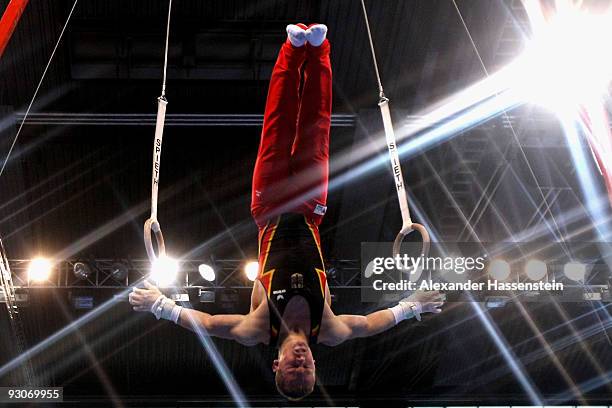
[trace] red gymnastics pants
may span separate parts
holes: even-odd
[[[326,209],[329,168],[329,136],[331,120],[332,78],[329,41],[325,40],[318,48],[309,44],[296,48],[286,41],[281,48],[271,76],[265,110],[262,134],[253,176],[251,212],[258,226],[262,228],[269,219],[283,213],[300,213],[316,225],[320,224]],[[300,92],[300,80],[304,83]]]

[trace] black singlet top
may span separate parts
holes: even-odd
[[[278,346],[279,336],[282,316],[290,300],[297,295],[301,296],[306,300],[310,310],[310,323],[309,344],[316,344],[320,328],[325,300],[326,275],[321,250],[318,226],[301,214],[288,213],[274,218],[260,229],[259,240],[259,274],[257,279],[261,282],[266,292],[270,318],[270,345]]]

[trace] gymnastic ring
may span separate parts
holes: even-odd
[[[402,229],[397,235],[393,245],[393,255],[394,259],[400,253],[401,245],[405,237],[414,231],[418,231],[420,233],[422,240],[422,244],[421,251],[418,256],[422,255],[426,257],[428,255],[430,247],[430,239],[429,234],[426,228],[422,225],[417,223],[413,223],[408,227]]]
[[[159,222],[156,219],[150,218],[144,223],[144,238],[146,251],[149,258],[151,262],[153,262],[160,257],[164,257],[166,254],[165,249],[165,245],[163,236]],[[154,234],[156,239],[159,256],[156,256],[155,251],[153,247],[152,237],[152,233]]]

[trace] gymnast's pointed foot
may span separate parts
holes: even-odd
[[[289,41],[295,47],[302,47],[306,42],[306,31],[307,27],[301,23],[293,24],[287,25],[286,29]]]
[[[321,45],[324,41],[326,37],[327,31],[327,26],[323,24],[311,24],[305,32],[306,41],[312,46],[317,47]]]

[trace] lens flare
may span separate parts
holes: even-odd
[[[244,270],[245,274],[250,281],[254,281],[257,277],[259,268],[259,266],[258,262],[254,261],[250,261],[245,265]]]
[[[170,257],[166,256],[161,256],[152,263],[151,272],[151,279],[155,281],[158,286],[166,286],[171,285],[176,282],[177,277],[179,269],[179,265],[178,261]]]
[[[52,270],[52,265],[49,259],[39,257],[32,260],[29,265],[28,270],[28,277],[29,281],[34,282],[43,282],[48,280],[51,274]]]
[[[524,52],[514,65],[516,69],[515,84],[524,94],[528,100],[550,109],[555,112],[564,114],[573,109],[579,104],[602,96],[606,91],[612,77],[612,54],[608,49],[609,40],[612,36],[612,15],[608,13],[597,15],[575,7],[562,7],[547,21],[541,18],[531,18],[535,36],[527,45]],[[536,11],[531,10],[531,16],[537,15]]]

